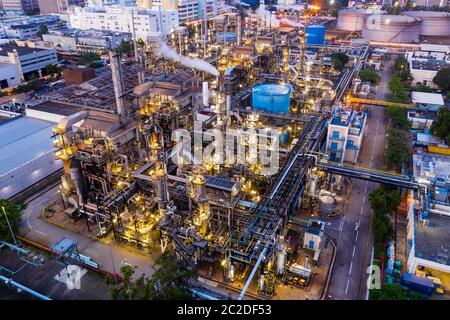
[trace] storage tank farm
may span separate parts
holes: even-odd
[[[414,17],[398,15],[372,15],[367,18],[367,23],[364,24],[362,33],[363,38],[370,41],[395,42],[405,43],[418,42],[421,28],[422,20]]]
[[[322,45],[324,44],[325,36],[325,27],[321,25],[308,25],[306,29],[306,44],[313,45]]]
[[[448,36],[450,33],[450,12],[426,11],[405,11],[401,15],[418,18],[422,20],[420,35],[427,36]]]
[[[339,10],[338,14],[337,25],[337,29],[346,31],[355,32],[362,31],[363,27],[366,22],[368,17],[375,14],[384,14],[387,12],[383,10],[367,8],[368,9],[360,8],[348,8]]]
[[[254,87],[252,93],[252,109],[262,110],[271,113],[288,113],[290,104],[290,96],[293,88],[289,85],[273,84],[263,84]]]

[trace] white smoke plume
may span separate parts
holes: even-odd
[[[255,12],[261,19],[263,19],[267,27],[268,26],[275,27],[279,27],[280,21],[269,11],[265,9],[265,5],[264,4],[260,4],[260,5]]]
[[[160,54],[166,58],[180,63],[185,66],[209,73],[215,76],[219,76],[219,73],[217,69],[209,63],[203,60],[196,58],[189,58],[182,55],[178,53],[172,48],[162,41],[159,41],[159,48]]]

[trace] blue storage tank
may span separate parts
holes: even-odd
[[[325,41],[325,26],[319,25],[311,25],[306,27],[306,44],[317,45],[323,45]]]
[[[253,87],[252,95],[252,108],[262,110],[273,113],[288,113],[290,104],[290,95],[292,91],[292,87],[290,85],[268,84],[264,84]]]
[[[225,42],[232,43],[236,42],[237,38],[237,34],[233,32],[219,32],[217,35],[217,41],[220,42]]]

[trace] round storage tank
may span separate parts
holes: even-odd
[[[335,206],[335,201],[333,197],[328,195],[321,195],[319,199],[320,203],[319,204],[320,208],[320,212],[325,215],[330,215],[334,212]]]
[[[422,19],[422,24],[420,34],[426,36],[448,36],[450,33],[450,13],[446,12],[430,11],[406,11],[401,14],[403,15]]]
[[[325,34],[325,27],[321,25],[311,25],[306,27],[306,42],[307,44],[316,45],[322,45],[324,44]]]
[[[375,9],[365,9],[349,8],[347,9],[339,10],[337,24],[337,29],[341,30],[354,32],[357,31],[362,31],[365,20],[371,15],[378,14],[382,14],[386,13],[386,11]]]
[[[393,42],[399,42],[404,43],[417,42],[419,37],[422,22],[420,19],[412,17],[397,15],[372,15],[367,18],[367,23],[364,24],[362,32],[363,38],[370,41]]]
[[[268,84],[254,86],[252,94],[252,108],[262,110],[273,113],[288,113],[290,104],[290,96],[292,89],[290,85]]]

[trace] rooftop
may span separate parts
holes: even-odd
[[[450,66],[450,62],[441,61],[427,60],[412,60],[412,69],[421,70],[438,71],[443,68],[449,68]]]
[[[450,156],[442,155],[438,154],[425,153],[413,154],[413,171],[415,177],[419,177],[425,179],[430,179],[434,178],[437,174],[446,176],[450,175]]]
[[[414,91],[410,94],[412,94],[412,102],[418,104],[426,104],[444,106],[444,102],[443,98],[441,94],[422,92],[420,92]]]
[[[447,265],[450,265],[450,260],[448,255],[450,254],[450,231],[450,217],[443,215],[431,214],[429,216],[429,222],[427,227],[419,223],[415,223],[415,253],[416,257],[436,262]]]
[[[13,44],[5,44],[1,46],[0,47],[0,55],[5,56],[9,55],[7,53],[11,53],[15,50],[17,50],[18,54],[21,55],[31,54],[31,53],[40,51],[49,50],[48,49],[20,46]]]
[[[68,116],[76,113],[82,110],[82,108],[78,106],[75,106],[70,104],[52,101],[45,101],[43,102],[29,107],[29,109],[55,114],[64,116]]]
[[[0,141],[0,176],[27,162],[32,160],[48,152],[53,150],[53,145],[51,137],[53,134],[52,130],[54,125],[53,123],[31,118],[25,116],[21,116],[7,122],[0,124],[0,135],[2,138]]]
[[[337,109],[336,109],[331,120],[331,124],[334,125],[347,127],[349,126],[353,128],[361,129],[364,123],[365,114],[361,112],[356,112],[350,109],[343,108],[339,108]]]

